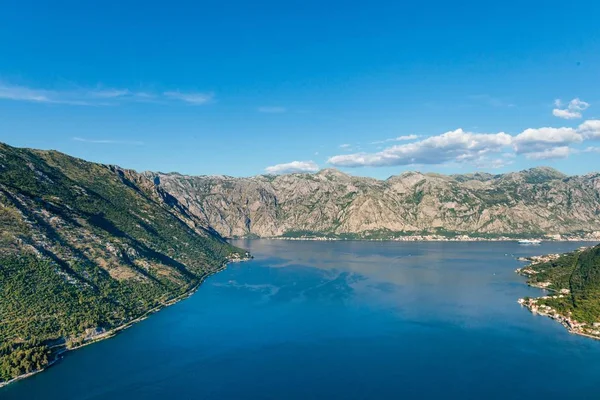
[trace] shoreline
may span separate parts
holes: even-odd
[[[582,329],[575,324],[579,324],[578,323],[563,315],[558,313],[554,314],[545,311],[541,312],[537,311],[534,304],[525,302],[524,299],[519,299],[518,303],[523,307],[527,308],[531,314],[536,315],[544,316],[556,321],[562,325],[569,333],[589,338],[595,340],[600,341],[600,335],[597,335],[579,330]],[[531,299],[536,301],[537,299]],[[534,287],[534,286],[528,285]]]
[[[54,355],[54,357],[44,368],[18,376],[8,381],[0,382],[0,390],[10,384],[30,377],[47,370],[63,358],[64,354],[101,341],[112,338],[121,332],[146,319],[155,313],[165,308],[173,305],[192,296],[198,290],[205,280],[214,275],[225,270],[229,264],[237,263],[247,261],[251,259],[250,258],[233,259],[226,262],[219,268],[200,277],[197,283],[183,293],[171,299],[167,300],[161,304],[147,311],[142,315],[134,319],[96,336],[90,339],[86,342],[71,348],[67,348],[66,345],[58,345],[50,348],[58,349]]]
[[[531,314],[543,316],[547,317],[561,324],[569,333],[578,335],[600,341],[600,324],[595,323],[591,325],[586,324],[573,319],[568,315],[561,314],[554,308],[539,302],[540,300],[564,298],[570,294],[570,290],[550,287],[553,283],[549,281],[545,282],[530,282],[531,276],[538,273],[534,268],[537,265],[554,260],[562,256],[558,254],[551,254],[543,256],[536,256],[523,259],[519,259],[519,261],[529,261],[529,264],[521,268],[515,270],[516,273],[527,278],[526,284],[531,287],[553,293],[548,295],[531,298],[527,297],[518,299],[518,304],[528,309]],[[579,250],[586,249],[581,247]]]
[[[495,238],[469,237],[446,238],[442,237],[426,236],[410,236],[399,238],[373,239],[367,238],[346,238],[324,237],[286,237],[276,236],[274,237],[242,237],[228,238],[228,240],[276,240],[299,241],[353,241],[376,242],[517,242],[522,239],[505,237]],[[598,238],[572,238],[550,239],[539,239],[543,242],[600,242],[600,237]],[[524,246],[536,246],[539,244],[521,244]]]

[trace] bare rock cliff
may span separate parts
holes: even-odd
[[[501,175],[481,174],[456,175],[424,174],[417,172],[408,172],[382,180],[350,176],[334,169],[323,170],[314,174],[269,175],[246,178],[236,178],[225,176],[186,176],[178,174],[145,173],[160,188],[172,195],[202,223],[227,237],[261,237],[292,236],[307,233],[340,236],[360,235],[369,232],[407,233],[428,232],[446,232],[476,235],[563,234],[600,231],[600,174],[570,177],[550,168],[535,168],[529,170]]]

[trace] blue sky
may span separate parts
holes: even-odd
[[[222,174],[241,176],[336,167],[352,174],[384,178],[410,169],[448,173],[481,171],[502,172],[548,164],[572,175],[599,170],[600,122],[600,3],[595,1],[565,2],[420,2],[374,1],[363,3],[335,1],[271,2],[115,2],[17,2],[4,3],[0,15],[0,141],[17,146],[59,150],[85,159],[142,170],[177,171],[189,174]]]

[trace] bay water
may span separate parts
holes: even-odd
[[[523,246],[513,242],[400,242],[241,240],[233,243],[250,251],[256,259],[232,265],[207,280],[193,296],[163,310],[111,339],[68,353],[59,363],[42,373],[0,389],[0,399],[279,399],[456,398],[467,399],[600,398],[600,342],[570,334],[559,324],[547,318],[533,315],[517,304],[518,297],[543,295],[541,290],[529,287],[513,270],[523,265],[516,257],[569,251],[590,243],[549,242],[536,246]]]

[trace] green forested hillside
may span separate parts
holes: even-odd
[[[562,297],[554,296],[544,299],[538,299],[538,303],[549,306],[566,316],[570,315],[573,320],[585,323],[590,326],[600,321],[600,245],[586,249],[565,254],[553,260],[547,262],[536,264],[530,267],[535,273],[530,275],[529,282],[533,284],[550,283],[548,288],[559,292],[563,291]]]
[[[0,381],[43,367],[52,357],[51,351],[90,340],[99,333],[124,324],[195,287],[205,275],[221,267],[227,260],[242,258],[245,253],[229,245],[216,233],[203,225],[176,200],[139,174],[116,167],[90,163],[57,152],[19,149],[0,144]]]

